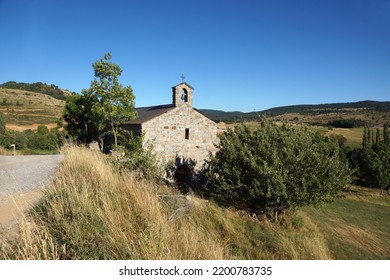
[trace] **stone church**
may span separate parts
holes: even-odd
[[[123,128],[133,132],[133,135],[139,136],[143,134],[144,146],[151,145],[152,149],[160,163],[174,162],[174,169],[173,175],[177,182],[191,184],[193,173],[201,169],[210,152],[215,154],[216,150],[215,144],[218,140],[217,135],[217,126],[215,122],[205,115],[193,107],[193,88],[185,82],[172,87],[172,104],[136,108],[138,115],[137,119],[123,123]]]

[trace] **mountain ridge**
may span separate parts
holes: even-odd
[[[390,101],[384,101],[364,100],[362,101],[353,102],[335,103],[311,104],[292,105],[275,107],[260,111],[252,112],[228,111],[209,109],[198,109],[203,113],[218,122],[221,121],[226,122],[247,121],[255,119],[261,116],[273,117],[281,115],[294,113],[305,114],[312,113],[316,110],[319,110],[323,113],[339,112],[344,109],[365,109],[388,112],[390,111]]]

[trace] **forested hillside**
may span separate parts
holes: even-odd
[[[9,81],[0,85],[0,88],[12,89],[16,89],[37,93],[42,93],[50,96],[56,99],[65,100],[66,100],[66,98],[75,93],[69,92],[71,91],[61,89],[57,86],[53,84],[49,85],[45,83],[40,82],[32,83],[26,83],[20,82],[20,83],[13,81]]]
[[[390,101],[383,102],[375,101],[370,101],[364,101],[345,103],[336,103],[312,105],[296,105],[277,107],[261,111],[244,113],[239,111],[227,112],[219,110],[201,109],[200,111],[214,120],[218,122],[228,122],[226,123],[249,121],[257,120],[259,116],[274,117],[284,115],[288,117],[294,114],[293,118],[298,117],[297,115],[309,117],[312,116],[321,116],[322,120],[324,115],[332,116],[332,120],[335,120],[335,117],[340,117],[343,119],[347,118],[351,119],[356,118],[356,115],[369,113],[368,118],[372,118],[381,113],[386,115],[390,115]],[[328,118],[326,118],[327,122],[328,122]]]

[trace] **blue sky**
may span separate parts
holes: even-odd
[[[123,71],[120,82],[133,87],[137,107],[171,103],[171,87],[181,82],[181,73],[186,76],[186,82],[194,87],[194,106],[200,108],[246,111],[260,110],[283,105],[348,102],[369,100],[390,101],[390,0],[187,0],[124,0],[96,1],[70,0],[65,1],[37,0],[0,0],[0,83],[12,80],[20,82],[34,82],[41,81],[77,92],[89,87],[93,77],[92,63],[108,52],[112,53],[112,61],[120,65]]]

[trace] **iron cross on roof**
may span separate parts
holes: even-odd
[[[183,83],[186,77],[185,77],[183,73],[180,77],[182,81]]]

